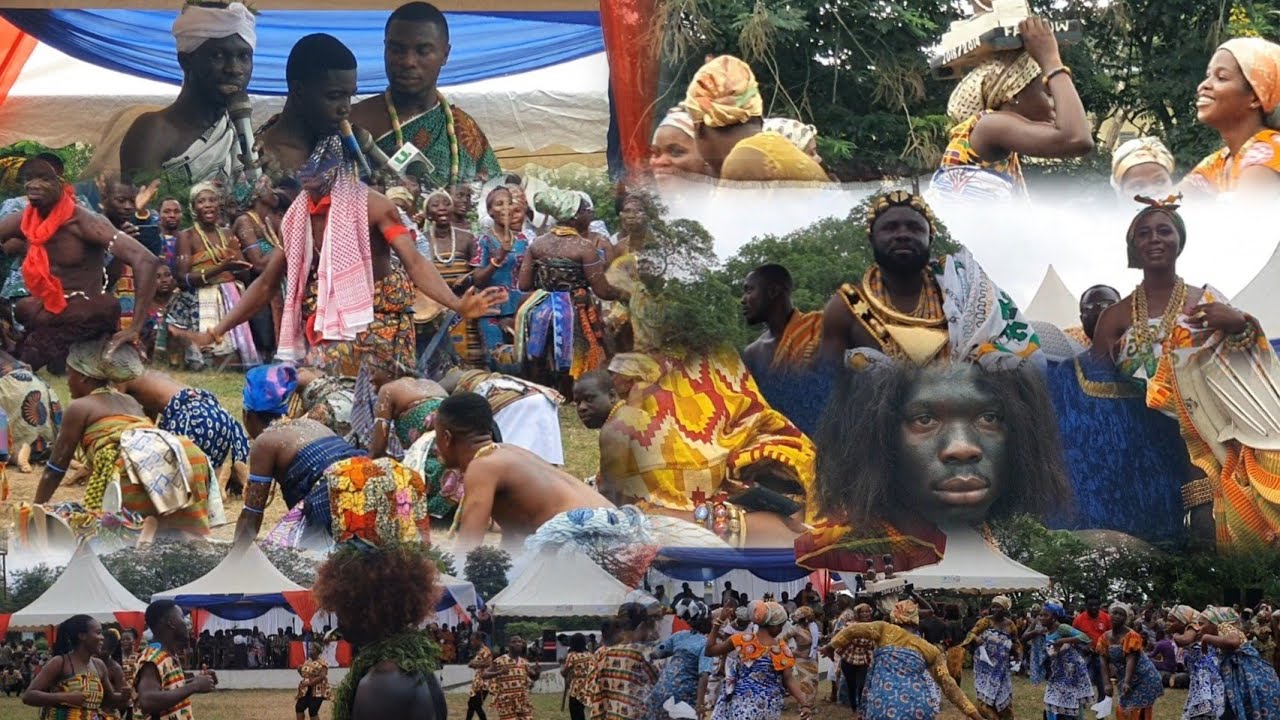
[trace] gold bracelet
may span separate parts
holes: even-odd
[[[1045,74],[1043,81],[1046,87],[1048,86],[1050,82],[1056,75],[1065,73],[1068,77],[1073,79],[1074,77],[1072,70],[1067,66],[1063,65]]]
[[[1201,478],[1187,482],[1181,486],[1181,493],[1184,510],[1190,510],[1205,505],[1212,504],[1214,500],[1211,482],[1206,478]]]

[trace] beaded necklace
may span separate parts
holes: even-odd
[[[1137,351],[1144,354],[1153,355],[1155,343],[1164,341],[1169,335],[1185,304],[1187,287],[1185,281],[1179,277],[1176,283],[1163,315],[1156,331],[1152,333],[1145,286],[1140,283],[1135,290],[1131,311],[1131,331]]]
[[[437,238],[434,233],[434,226],[430,240],[430,245],[433,256],[437,263],[446,267],[452,264],[456,257],[457,250],[456,233],[456,228],[450,225],[450,232],[451,250],[447,259],[441,256],[441,254],[437,251],[435,242]]]
[[[921,290],[916,307],[909,313],[909,317],[933,321],[943,318],[942,300],[938,287],[929,270],[921,270],[923,277]],[[884,286],[879,266],[872,266],[866,276],[865,283],[869,294],[886,309],[902,314],[893,304],[890,295]]]
[[[451,107],[442,93],[437,90],[437,98],[445,116],[447,138],[449,142],[450,162],[450,170],[446,187],[456,185],[459,177],[460,159],[459,145],[454,118]],[[397,148],[403,147],[405,143],[402,126],[393,100],[390,87],[384,93],[384,100],[393,128]]]
[[[216,262],[220,256],[218,251],[225,251],[228,246],[227,241],[220,227],[215,228],[219,241],[219,247],[215,250],[208,237],[197,222],[193,227],[197,233],[211,259]]]
[[[277,249],[283,247],[278,235],[255,211],[249,210],[247,214],[255,225],[271,245]]]

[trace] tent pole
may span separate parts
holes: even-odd
[[[657,44],[652,41],[658,0],[608,0],[600,3],[600,19],[610,70],[610,105],[611,109],[610,156],[610,172],[616,173],[613,136],[612,129],[616,122],[617,144],[626,171],[635,172],[643,167],[648,155],[658,71]]]

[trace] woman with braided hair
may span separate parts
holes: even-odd
[[[357,540],[343,544],[319,569],[313,590],[317,603],[335,614],[344,636],[357,650],[350,669],[340,686],[333,691],[333,720],[444,720],[447,716],[444,694],[434,674],[440,668],[440,649],[419,626],[433,612],[441,590],[438,580],[439,570],[424,543],[392,543],[376,546]]]

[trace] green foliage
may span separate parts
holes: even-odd
[[[155,543],[137,548],[123,549],[102,557],[103,566],[133,595],[144,600],[157,593],[184,585],[197,579],[213,569],[225,556],[228,548],[199,544],[190,544],[175,540],[159,540]]]
[[[541,621],[523,620],[525,621],[512,621],[505,624],[502,635],[504,644],[513,637],[518,636],[525,640],[527,645],[535,645],[539,644],[544,627],[554,627]]]
[[[62,571],[62,567],[51,567],[44,564],[40,564],[29,568],[12,572],[7,581],[7,598],[0,602],[0,612],[10,613],[18,611],[30,604],[52,586]]]
[[[508,585],[507,572],[512,566],[510,555],[501,549],[487,546],[479,546],[466,555],[464,567],[466,577],[473,585],[482,598],[491,598]]]
[[[370,643],[360,649],[342,682],[334,691],[332,717],[336,720],[350,720],[359,683],[375,666],[387,661],[393,662],[404,673],[421,677],[432,675],[441,668],[440,648],[426,633],[419,630],[412,630]]]
[[[428,551],[428,555],[434,559],[438,570],[442,573],[456,578],[457,574],[454,557],[452,555],[441,550],[435,546],[431,546]]]

